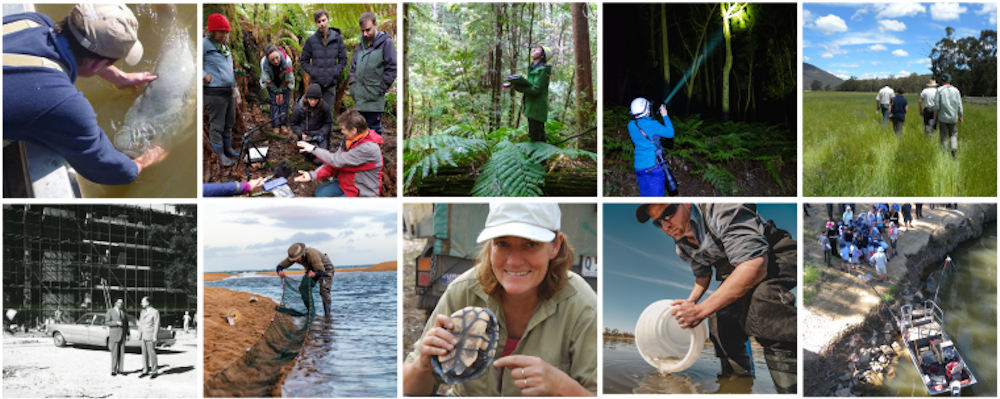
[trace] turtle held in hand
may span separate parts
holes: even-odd
[[[452,384],[470,381],[480,376],[491,363],[494,357],[499,337],[499,326],[497,318],[489,309],[469,306],[459,310],[450,316],[454,327],[451,331],[458,341],[453,350],[444,355],[438,356],[432,356],[432,364],[435,371],[444,379],[447,384]]]

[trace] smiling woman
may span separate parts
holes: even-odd
[[[484,372],[474,369],[469,377],[459,377],[448,393],[453,396],[555,396],[595,396],[596,389],[596,295],[582,277],[570,271],[575,255],[567,237],[560,230],[561,214],[559,204],[492,203],[485,227],[476,240],[482,245],[474,268],[464,273],[451,283],[425,325],[422,338],[404,363],[403,394],[422,396],[435,394],[443,380],[432,368],[432,358],[447,356],[455,351],[457,342],[470,334],[460,330],[453,312],[472,306],[485,308],[497,315],[501,330],[495,347],[501,358]],[[492,356],[486,351],[480,351],[480,356]]]

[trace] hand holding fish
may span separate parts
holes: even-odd
[[[138,169],[138,172],[141,173],[145,169],[161,161],[166,158],[168,152],[159,146],[155,146],[139,157],[134,159]]]

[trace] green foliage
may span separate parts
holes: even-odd
[[[927,138],[924,132],[922,119],[913,106],[905,122],[902,137],[897,139],[890,127],[881,128],[881,116],[875,114],[871,93],[803,93],[803,192],[805,196],[912,197],[934,197],[995,196],[997,192],[997,106],[965,104],[964,109],[964,123],[959,125],[957,161],[940,148],[938,132]],[[907,95],[911,104],[917,104],[916,95]]]
[[[583,156],[596,161],[596,154],[590,151],[568,148],[537,142],[514,142],[509,139],[522,134],[515,129],[503,128],[485,135],[478,133],[472,125],[460,124],[448,128],[440,134],[404,139],[405,188],[409,188],[424,178],[438,173],[439,167],[446,164],[456,168],[459,164],[479,160],[483,165],[470,195],[492,197],[541,196],[546,172],[541,163],[557,155],[575,159]]]
[[[703,173],[703,179],[717,189],[726,196],[735,196],[742,195],[743,190],[737,187],[735,183],[735,178],[728,170],[721,168],[709,163]]]
[[[812,282],[817,280],[821,275],[820,270],[815,266],[811,264],[806,264],[805,269],[803,275],[803,282],[806,284],[812,283]]]

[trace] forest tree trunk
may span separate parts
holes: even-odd
[[[576,65],[575,84],[578,91],[582,94],[582,98],[577,101],[577,128],[584,128],[589,116],[594,114],[596,110],[596,104],[594,100],[592,62],[590,47],[589,23],[586,14],[588,3],[572,3],[571,8],[574,43],[574,60]],[[584,148],[591,148],[590,144],[586,140],[582,143]]]
[[[670,66],[667,24],[666,20],[667,8],[666,3],[661,3],[661,13],[660,18],[662,34],[662,52],[663,56],[662,60],[663,66],[663,74],[667,89],[669,90],[671,81],[670,76]],[[668,94],[666,91],[663,96]]]

